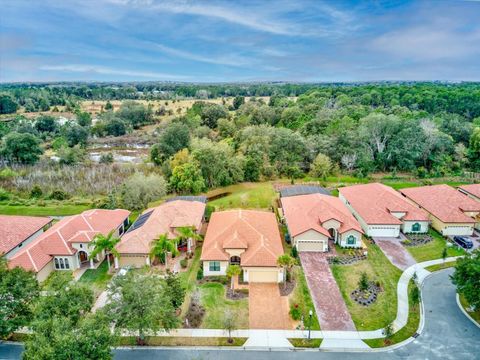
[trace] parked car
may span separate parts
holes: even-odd
[[[468,237],[462,236],[454,236],[454,240],[457,244],[466,249],[470,249],[473,247],[473,243]]]

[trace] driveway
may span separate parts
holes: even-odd
[[[391,263],[402,271],[415,264],[416,262],[415,260],[405,247],[400,243],[405,239],[403,235],[399,238],[389,237],[373,237],[373,239],[390,261]]]
[[[339,289],[327,262],[327,254],[314,252],[301,252],[299,254],[307,282],[314,304],[316,313],[322,330],[356,330],[355,326],[352,320]]]
[[[251,329],[291,329],[289,317],[289,311],[288,298],[280,296],[278,284],[274,283],[249,283],[249,325]]]

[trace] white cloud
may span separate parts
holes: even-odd
[[[139,77],[149,79],[180,80],[184,80],[190,78],[187,76],[164,73],[145,71],[137,71],[125,69],[116,69],[114,68],[101,66],[84,64],[66,64],[64,65],[45,65],[40,67],[39,70],[50,71],[73,72],[83,73],[87,73],[107,75],[116,75],[134,77]]]

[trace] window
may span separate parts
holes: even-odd
[[[81,248],[83,248],[83,245],[81,244],[78,246]]]
[[[412,225],[412,231],[415,232],[419,232],[421,229],[421,225],[418,223],[416,223]]]
[[[60,268],[63,269],[65,268],[63,259],[61,257],[59,260],[60,264]]]
[[[55,265],[55,269],[59,269],[59,263],[57,258],[55,258],[54,261]]]
[[[71,268],[69,266],[69,263],[68,258],[65,258],[65,268],[67,269]]]
[[[347,238],[347,245],[355,245],[356,241],[356,237],[352,235],[349,235]]]
[[[220,262],[218,261],[211,261],[209,264],[209,270],[212,271],[220,271]]]

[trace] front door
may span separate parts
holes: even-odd
[[[79,258],[81,263],[85,263],[84,262],[88,261],[88,256],[85,251],[80,251],[79,254]]]

